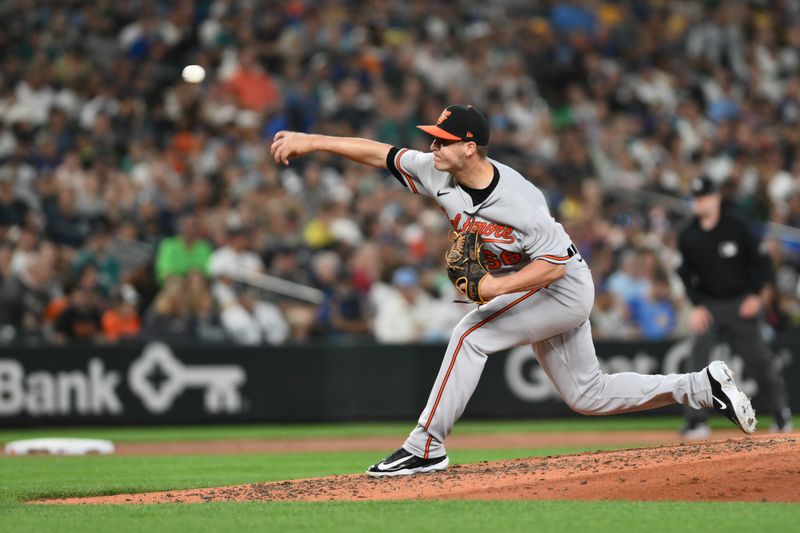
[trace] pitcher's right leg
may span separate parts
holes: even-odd
[[[600,370],[591,336],[590,326],[588,320],[572,330],[533,344],[534,351],[542,367],[566,403],[575,411],[589,415],[606,415],[645,410],[676,403],[688,405],[694,408],[713,407],[728,418],[744,432],[748,434],[755,432],[756,418],[749,400],[736,386],[732,373],[722,361],[714,361],[701,371],[684,374],[647,375],[630,372],[604,375]]]
[[[687,374],[647,375],[629,372],[614,374],[603,374],[600,369],[591,335],[590,322],[586,320],[574,329],[533,344],[533,348],[539,362],[565,402],[576,412],[593,415],[604,415],[645,410],[676,403],[685,404],[695,408],[712,406],[711,386],[704,370]]]

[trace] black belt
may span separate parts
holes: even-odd
[[[570,258],[577,254],[579,252],[578,251],[576,247],[573,243],[571,243],[567,250],[567,256]]]

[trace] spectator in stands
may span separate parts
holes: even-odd
[[[15,226],[22,226],[29,211],[29,206],[21,199],[16,194],[14,180],[9,176],[0,173],[0,236],[10,227]]]
[[[304,249],[297,245],[286,244],[280,245],[270,246],[266,249],[269,256],[269,267],[267,271],[268,274],[285,280],[306,285],[311,285],[312,281],[307,268],[303,266],[304,260],[299,257],[307,255]]]
[[[142,268],[152,268],[153,256],[153,248],[150,244],[139,239],[135,222],[131,219],[122,219],[107,245],[107,254],[119,263],[120,279],[127,280]]]
[[[76,192],[72,188],[65,187],[58,189],[55,198],[45,198],[43,202],[46,218],[47,238],[57,244],[74,248],[80,248],[86,241],[96,222],[96,218],[79,212],[77,208]]]
[[[264,265],[262,259],[251,248],[250,243],[252,239],[252,227],[236,223],[228,227],[226,245],[214,251],[210,257],[208,271],[214,280],[213,291],[216,301],[223,308],[235,301],[236,297],[233,287],[233,282],[251,274],[264,274]]]
[[[110,254],[108,249],[109,237],[109,233],[104,229],[99,229],[88,236],[86,243],[81,252],[77,254],[70,267],[71,273],[80,272],[88,264],[94,265],[97,269],[99,274],[98,279],[99,288],[104,295],[110,294],[111,290],[118,285],[120,278],[120,266],[116,256]]]
[[[31,258],[20,272],[13,274],[8,266],[0,288],[0,323],[12,327],[5,336],[18,340],[43,340],[46,333],[44,320],[46,307],[49,301],[60,294],[60,288],[53,278],[53,268],[50,262],[38,255]]]
[[[141,335],[146,339],[155,340],[185,342],[193,340],[189,303],[186,297],[186,278],[171,275],[165,280],[161,290],[156,296],[151,306],[144,317],[144,324]]]
[[[633,312],[648,296],[651,284],[645,275],[641,254],[634,250],[626,250],[622,255],[620,262],[620,269],[609,276],[606,285],[607,290],[627,306]]]
[[[246,286],[240,286],[237,291],[238,295],[237,301],[231,304],[222,311],[222,322],[229,337],[235,344],[253,346],[265,344],[275,345],[283,343],[289,336],[290,332],[288,325],[278,307],[265,301],[258,299],[256,290]]]
[[[421,288],[419,276],[412,267],[400,267],[393,272],[390,285],[379,283],[374,284],[370,293],[370,302],[374,309],[373,334],[378,341],[384,343],[414,343],[431,340],[444,341],[440,333],[431,328],[442,314],[437,301]]]
[[[590,317],[593,336],[599,339],[618,340],[628,340],[634,338],[634,333],[630,321],[628,308],[612,293],[607,290],[602,289],[596,293],[594,306]]]
[[[227,90],[234,94],[240,106],[257,111],[265,111],[278,104],[279,92],[277,87],[270,76],[259,63],[257,54],[255,49],[247,47],[242,50],[238,59],[238,66],[226,83]]]
[[[69,303],[57,318],[54,325],[54,341],[59,344],[72,343],[103,343],[103,332],[101,320],[102,311],[98,301],[97,294],[89,287],[79,282],[71,290],[69,294]]]
[[[106,341],[112,343],[127,340],[133,340],[139,335],[141,328],[141,321],[138,315],[137,308],[138,296],[133,288],[129,285],[122,285],[117,294],[113,294],[110,299],[110,307],[102,314],[102,328]]]
[[[180,277],[186,276],[191,271],[198,271],[206,274],[208,270],[208,265],[212,252],[212,248],[209,242],[199,236],[198,221],[194,215],[186,215],[179,221],[179,234],[166,239],[159,244],[156,260],[156,272],[158,281],[163,284],[168,278],[175,276]]]
[[[186,297],[188,301],[190,317],[190,328],[195,339],[205,343],[220,343],[228,340],[219,312],[220,306],[215,301],[207,279],[202,273],[194,271],[189,273],[186,282]]]
[[[192,307],[192,328],[195,339],[200,342],[218,344],[228,342],[229,338],[222,322],[219,310],[210,291],[200,294],[194,300]]]
[[[647,340],[662,340],[671,336],[677,324],[677,317],[675,307],[671,297],[669,283],[665,277],[658,277],[652,284],[648,297],[641,301],[636,310],[634,318],[643,338]]]
[[[420,288],[433,299],[428,320],[423,337],[423,342],[448,342],[453,330],[463,317],[469,310],[469,306],[463,303],[461,293],[454,287],[445,273],[437,267],[431,265],[421,271],[420,276]],[[443,242],[449,242],[449,238],[445,238]]]
[[[32,261],[38,260],[40,246],[41,242],[37,231],[33,228],[23,227],[15,230],[11,232],[12,236],[17,236],[9,267],[12,273],[20,273],[24,271]]]
[[[369,332],[369,326],[366,316],[366,311],[362,297],[357,290],[352,276],[343,265],[338,255],[334,251],[317,252],[312,262],[313,274],[317,285],[324,293],[324,299],[318,308],[315,325],[315,334],[330,339],[344,340],[351,338],[358,338]]]

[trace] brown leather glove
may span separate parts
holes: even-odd
[[[476,233],[455,232],[451,233],[452,244],[445,257],[448,276],[452,283],[468,298],[474,302],[481,304],[486,303],[480,295],[480,283],[489,273],[482,263],[481,254],[481,249],[483,245],[483,239]]]

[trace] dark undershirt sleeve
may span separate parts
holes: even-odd
[[[386,164],[387,168],[392,174],[403,186],[407,188],[408,186],[404,178],[399,170],[395,164],[395,160],[397,155],[400,150],[395,147],[391,147],[386,157]]]

